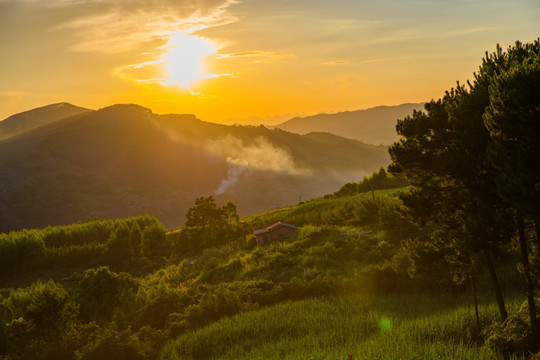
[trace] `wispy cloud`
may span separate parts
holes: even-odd
[[[321,65],[348,65],[352,63],[350,60],[334,60],[336,61],[332,61],[321,63]]]
[[[221,54],[217,56],[218,59],[237,58],[255,58],[254,62],[259,63],[267,63],[274,62],[294,57],[297,55],[293,54],[281,54],[270,51],[251,51],[249,52],[236,53],[228,54]]]
[[[456,30],[442,31],[429,31],[428,29],[418,28],[403,29],[395,32],[387,36],[381,36],[365,42],[365,45],[376,45],[390,43],[399,43],[420,41],[426,39],[444,39],[458,37],[478,33],[499,30],[497,27],[475,27],[473,28],[469,28]]]
[[[492,31],[498,30],[500,28],[494,27],[478,27],[476,28],[463,29],[452,31],[451,31],[444,33],[447,36],[453,36],[466,35],[476,33]]]
[[[74,31],[79,41],[70,48],[75,51],[82,51],[112,53],[124,52],[135,48],[142,43],[147,42],[165,43],[170,36],[176,34],[188,34],[209,27],[226,24],[237,19],[229,13],[228,8],[236,0],[156,0],[152,1],[134,0],[119,1],[109,0],[80,1],[58,0],[47,2],[48,9],[62,7],[64,12],[72,14],[69,19],[55,26],[55,30],[65,30]]]
[[[392,57],[376,58],[364,60],[363,63],[369,64],[376,63],[386,62],[393,61],[402,60],[411,59],[411,56],[401,56],[397,57]]]
[[[197,31],[233,22],[237,20],[230,10],[230,6],[238,0],[46,0],[1,0],[0,21],[8,31],[17,34],[22,34],[19,41],[11,40],[10,46],[15,49],[24,46],[29,47],[42,46],[38,39],[55,39],[55,53],[74,59],[86,52],[100,63],[95,66],[103,72],[108,66],[113,76],[137,84],[152,84],[188,86],[197,79],[207,79],[222,76],[224,74],[209,74],[203,69],[194,74],[194,78],[187,78],[189,74],[182,74],[183,78],[179,79],[178,73],[186,64],[180,55],[176,59],[167,58],[168,53],[186,48],[185,54],[193,53],[193,49],[187,49],[185,44],[195,40],[202,44],[205,40],[193,34]],[[196,63],[209,54],[215,53],[216,49],[212,48],[208,53],[198,54],[198,58],[186,59]],[[177,79],[167,70],[171,62],[175,68]],[[172,40],[181,38],[183,42],[172,44]],[[192,72],[194,64],[190,64]],[[50,58],[50,54],[44,54]]]

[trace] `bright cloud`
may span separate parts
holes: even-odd
[[[75,31],[79,41],[71,47],[73,51],[115,53],[129,51],[144,42],[166,43],[170,37],[181,33],[186,34],[209,27],[225,24],[236,20],[226,10],[235,0],[165,0],[145,1],[129,0],[125,1],[99,0],[82,2],[76,1],[57,0],[46,4],[49,9],[61,7],[73,14],[69,19],[55,26],[55,30],[68,30]]]
[[[228,13],[228,8],[236,0],[156,0],[152,1],[134,0],[98,0],[88,1],[66,0],[54,0],[40,3],[44,24],[48,24],[50,30],[60,33],[71,33],[72,39],[68,49],[75,52],[99,53],[107,55],[134,53],[133,59],[139,63],[117,66],[112,73],[121,79],[135,83],[156,83],[168,86],[179,86],[191,90],[191,86],[199,80],[217,77],[221,75],[208,73],[205,67],[204,58],[216,52],[217,45],[209,40],[193,35],[194,32],[210,27],[226,24],[236,19]]]
[[[291,53],[289,54],[280,54],[275,52],[269,51],[251,51],[249,52],[238,53],[226,54],[222,54],[218,56],[218,59],[237,58],[255,58],[254,63],[267,63],[274,62],[294,57],[297,55]]]

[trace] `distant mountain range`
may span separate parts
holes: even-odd
[[[0,142],[0,231],[71,223],[94,215],[105,218],[149,214],[155,216],[171,229],[183,223],[187,209],[192,206],[196,197],[214,195],[219,203],[231,200],[235,202],[241,215],[256,213],[336,191],[345,182],[356,181],[390,162],[386,147],[372,145],[326,133],[296,134],[278,129],[272,130],[262,126],[229,126],[204,122],[191,115],[156,115],[151,110],[135,105],[117,105],[94,111],[63,103],[48,106],[12,116],[0,123],[0,131],[6,136]]]
[[[274,127],[301,134],[306,134],[310,132],[326,132],[372,144],[380,144],[389,145],[398,140],[395,128],[397,120],[412,114],[413,110],[423,110],[424,103],[408,103],[395,106],[380,106],[363,110],[341,112],[333,114],[321,114],[304,117],[295,117]]]
[[[11,116],[0,122],[0,140],[17,135],[64,118],[78,114],[90,112],[91,110],[76,106],[64,102],[41,107]]]
[[[283,115],[276,115],[264,117],[256,117],[256,116],[245,118],[229,118],[219,122],[228,125],[258,126],[261,125],[268,127],[273,127],[278,124],[280,124],[291,119],[295,117],[304,116],[304,114],[287,114]]]

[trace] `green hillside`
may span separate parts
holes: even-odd
[[[260,214],[249,216],[242,220],[254,228],[258,228],[281,220],[299,225],[317,224],[336,225],[358,225],[364,223],[357,218],[360,211],[371,211],[368,209],[359,210],[364,205],[372,201],[372,192],[363,192],[363,193],[347,196],[328,196],[307,201],[300,204],[292,205],[273,210]],[[411,190],[407,187],[393,189],[377,190],[376,202],[395,201],[400,194]]]
[[[412,295],[369,295],[360,289],[356,292],[337,296],[290,302],[228,318],[196,331],[185,334],[165,346],[160,356],[161,360],[192,359],[261,359],[350,359],[362,360],[411,359],[496,359],[498,355],[490,349],[478,347],[473,340],[476,330],[474,311],[470,305],[470,299],[464,296],[432,295],[428,296]],[[480,308],[483,323],[488,324],[497,311],[494,304],[484,303]],[[515,301],[509,305],[515,311],[520,303]]]
[[[179,227],[190,203],[198,196],[215,194],[219,202],[234,201],[243,216],[294,203],[301,195],[305,200],[335,191],[346,181],[354,181],[389,162],[387,149],[337,137],[319,138],[259,127],[226,126],[200,121],[192,115],[155,115],[150,110],[134,105],[117,105],[57,121],[0,142],[0,231],[8,231],[28,227],[67,224],[94,216],[110,218],[148,214],[158,217],[168,228]]]
[[[0,352],[14,358],[24,358],[42,349],[43,358],[73,358],[73,348],[85,359],[113,352],[119,354],[117,358],[154,359],[165,342],[175,337],[225,317],[282,302],[333,294],[340,289],[351,287],[351,281],[358,278],[358,271],[370,264],[381,264],[397,250],[396,246],[381,241],[380,234],[372,237],[355,233],[357,228],[328,226],[316,227],[310,225],[302,227],[295,238],[263,247],[255,247],[248,228],[235,239],[197,253],[186,253],[177,232],[167,234],[155,218],[140,217],[116,221],[91,219],[87,222],[65,226],[8,233],[0,235],[0,255],[2,270]],[[40,310],[59,321],[41,323]],[[344,230],[351,233],[345,237],[340,235]]]
[[[290,207],[231,222],[223,233],[221,243],[199,250],[187,250],[185,241],[202,241],[181,235],[192,230],[186,227],[167,233],[155,218],[141,217],[115,221],[94,219],[68,226],[14,232],[0,236],[0,257],[3,270],[0,310],[0,353],[8,355],[7,359],[25,358],[41,349],[44,359],[95,359],[114,354],[115,359],[153,359],[314,358],[401,358],[455,358],[488,359],[496,353],[491,347],[479,347],[474,343],[480,335],[474,321],[471,296],[452,284],[451,275],[411,279],[407,269],[411,264],[402,242],[412,227],[399,214],[399,194],[408,189],[375,191],[378,212],[373,215],[371,193],[339,197],[330,196]],[[300,227],[296,236],[264,246],[255,246],[251,229],[276,218],[296,222]],[[486,281],[480,280],[479,287],[482,328],[487,328],[496,314]],[[511,295],[509,310],[516,309],[522,299],[517,292],[515,271],[505,269],[501,280]],[[59,321],[41,323],[40,310]],[[309,222],[314,218],[321,220],[317,225]],[[333,216],[320,216],[327,211]]]

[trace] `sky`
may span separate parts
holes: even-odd
[[[363,109],[375,106],[427,101],[439,98],[458,81],[463,83],[472,78],[486,51],[493,52],[497,43],[507,47],[516,41],[531,42],[540,36],[540,1],[533,0],[282,0],[0,0],[0,120],[16,113],[56,102],[66,102],[93,109],[120,103],[134,103],[150,108],[156,113],[193,113],[203,120],[217,122],[252,117],[270,118],[290,114],[309,114]]]

